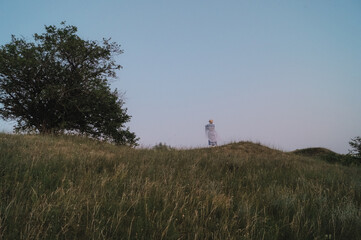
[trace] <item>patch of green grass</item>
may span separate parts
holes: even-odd
[[[305,148],[307,149],[302,149],[294,151],[293,153],[297,154],[297,155],[310,157],[315,158],[331,163],[337,163],[348,166],[355,165],[361,165],[361,159],[350,155],[338,154],[327,149],[323,148]]]
[[[321,161],[316,157],[278,151],[250,142],[242,142],[214,148],[185,150],[132,149],[99,142],[80,137],[25,136],[0,134],[0,239],[361,239],[361,167],[355,166],[350,167]]]

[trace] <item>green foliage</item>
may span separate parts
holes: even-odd
[[[69,136],[54,137],[50,136],[25,136],[0,134],[0,239],[288,239],[361,239],[361,168],[357,166],[349,167],[317,160],[310,156],[303,156],[274,150],[258,144],[243,142],[214,148],[185,150],[159,151],[116,146],[84,138]]]
[[[34,42],[28,42],[24,39],[13,36],[11,42],[0,47],[0,107],[0,114],[3,119],[17,119],[16,130],[22,132],[52,133],[56,134],[64,132],[82,134],[96,138],[110,141],[120,144],[135,144],[137,140],[135,134],[123,125],[130,120],[122,98],[116,90],[111,91],[107,79],[116,77],[116,70],[122,68],[114,61],[114,56],[123,53],[119,45],[106,39],[101,43],[82,39],[76,34],[78,29],[74,26],[66,26],[63,21],[60,28],[53,26],[45,26],[46,33],[34,35]]]
[[[172,150],[173,149],[172,147],[167,145],[168,144],[162,143],[158,143],[160,144],[155,145],[152,149],[160,151],[166,150],[164,151],[168,150]]]
[[[360,159],[361,159],[361,137],[358,136],[358,137],[353,138],[349,143],[349,144],[352,148],[353,149],[349,150],[349,154]]]

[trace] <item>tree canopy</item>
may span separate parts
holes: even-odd
[[[361,159],[361,138],[359,135],[358,137],[352,138],[350,142],[349,141],[349,145],[350,145],[352,149],[350,151],[349,149],[349,154],[353,156]]]
[[[24,39],[12,36],[11,42],[0,47],[0,116],[6,120],[17,120],[15,130],[22,132],[55,133],[72,133],[83,134],[94,138],[107,140],[119,144],[136,144],[137,140],[135,133],[130,131],[124,124],[130,121],[131,116],[127,115],[127,110],[124,106],[123,96],[119,95],[117,89],[111,91],[108,80],[116,78],[116,70],[120,69],[121,65],[117,64],[113,57],[123,53],[119,44],[106,39],[101,42],[81,39],[77,34],[77,27],[67,25],[63,21],[60,27],[53,26],[45,26],[45,33],[39,34],[34,34],[34,42],[29,42]]]

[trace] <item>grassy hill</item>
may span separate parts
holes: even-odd
[[[361,239],[361,167],[331,164],[306,151],[283,152],[250,142],[240,142],[214,148],[185,150],[163,149],[133,149],[126,147],[119,147],[78,137],[24,136],[0,134],[0,239]]]
[[[334,152],[324,148],[308,148],[304,149],[301,149],[293,151],[294,154],[309,157],[311,157],[315,159],[320,159],[326,161],[330,163],[337,163],[348,166],[353,165],[360,165],[361,163],[361,159],[348,155],[338,154]]]

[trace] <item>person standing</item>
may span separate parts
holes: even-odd
[[[205,127],[205,131],[208,138],[208,145],[214,147],[212,146],[217,146],[217,134],[215,130],[215,124],[213,124],[213,120],[209,120],[209,125],[208,123]]]

